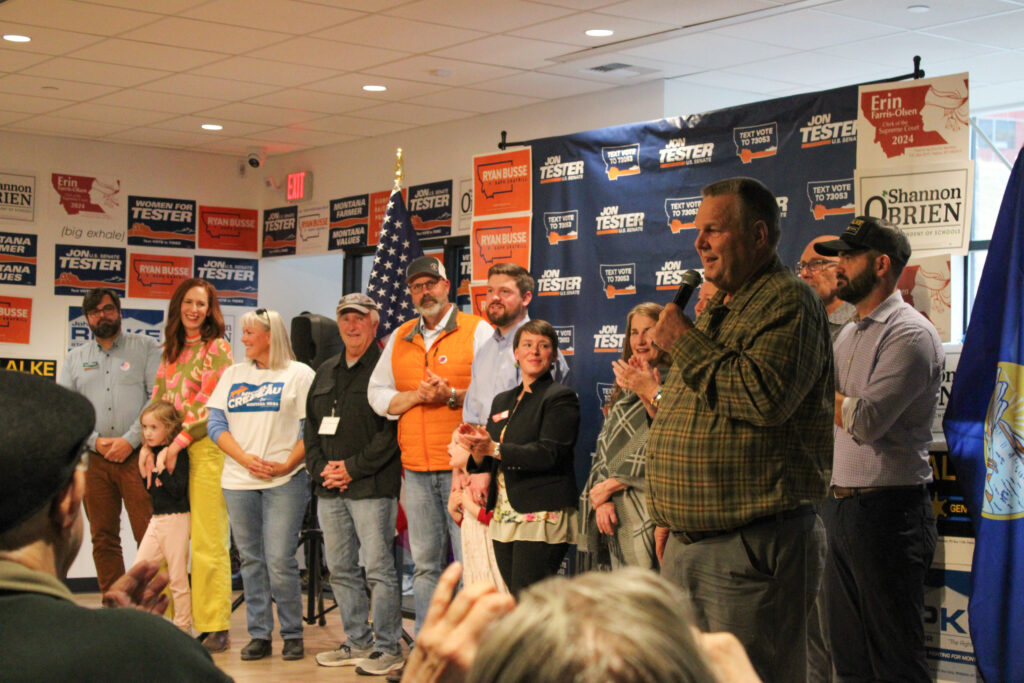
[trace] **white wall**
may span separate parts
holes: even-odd
[[[280,180],[291,170],[312,170],[315,176],[313,203],[323,204],[334,198],[389,189],[393,181],[395,147],[403,147],[406,165],[405,185],[453,179],[457,192],[460,179],[470,178],[473,154],[496,152],[501,129],[508,131],[510,140],[523,140],[569,133],[663,117],[665,109],[664,86],[660,81],[553,101],[516,109],[269,159],[263,168],[239,176],[237,160],[232,157],[89,141],[0,133],[0,171],[32,173],[36,178],[38,204],[34,224],[0,219],[0,232],[36,232],[39,236],[37,283],[35,287],[0,285],[0,294],[33,299],[31,343],[27,345],[0,343],[0,357],[64,360],[67,306],[80,304],[80,298],[54,296],[54,244],[67,242],[58,237],[64,218],[49,184],[51,172],[116,177],[122,182],[121,200],[127,202],[128,194],[196,200],[200,204],[264,209],[284,205],[283,190],[271,190],[263,184],[268,175]],[[305,309],[331,315],[341,291],[342,254],[261,259],[259,305],[278,310],[287,320]],[[81,554],[69,574],[72,578],[95,576],[88,533]],[[165,309],[165,301],[124,298],[125,307]],[[126,518],[122,528],[127,562],[135,555]],[[226,314],[238,316],[245,309],[227,308]],[[188,252],[171,249],[164,252],[181,255]],[[219,252],[226,256],[243,256],[237,252]]]

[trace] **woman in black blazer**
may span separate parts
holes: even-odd
[[[492,472],[488,508],[495,511],[489,529],[498,566],[505,582],[514,596],[530,584],[557,573],[569,544],[575,543],[577,526],[576,511],[577,490],[573,462],[580,418],[578,397],[572,390],[554,381],[549,371],[557,353],[557,338],[554,328],[544,320],[531,320],[518,329],[514,338],[514,354],[521,371],[522,382],[517,387],[497,395],[493,401],[486,430],[463,424],[459,430],[459,439],[473,454],[469,470]]]

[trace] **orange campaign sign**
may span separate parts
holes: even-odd
[[[12,296],[0,296],[0,342],[24,344],[30,344],[30,334],[32,299]]]
[[[474,189],[473,206],[474,216],[490,216],[508,213],[529,211],[531,207],[531,148],[512,151],[506,151],[496,154],[474,156],[473,185]]]
[[[370,194],[370,203],[367,245],[374,246],[378,245],[380,232],[387,209],[387,205],[392,192],[388,190]],[[402,191],[403,203],[407,198],[407,190],[403,187]]]
[[[487,296],[487,283],[482,283],[478,284],[469,284],[469,292],[472,304],[472,313],[486,318]]]
[[[530,239],[531,217],[527,215],[500,219],[475,221],[472,228],[472,281],[486,280],[488,270],[492,264],[509,262],[517,264],[529,270],[530,266]]]
[[[131,253],[128,275],[128,296],[133,297],[169,300],[178,284],[184,280],[192,277],[193,265],[191,256],[175,256],[159,254]]]
[[[214,249],[253,252],[257,252],[259,228],[258,211],[254,209],[200,206],[198,225],[198,247],[202,249]]]

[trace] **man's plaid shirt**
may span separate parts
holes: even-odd
[[[832,352],[826,311],[815,293],[782,265],[777,256],[749,279],[728,303],[723,304],[724,293],[718,292],[692,328],[671,347],[673,364],[663,386],[663,395],[650,435],[647,450],[648,507],[656,523],[680,531],[728,530],[739,527],[757,518],[823,499],[829,482],[833,447],[834,382]]]

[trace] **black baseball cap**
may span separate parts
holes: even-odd
[[[874,249],[889,256],[905,266],[911,255],[911,247],[905,234],[886,220],[870,216],[857,216],[849,225],[839,239],[815,243],[814,248],[817,253],[826,256],[836,256],[844,252]]]

